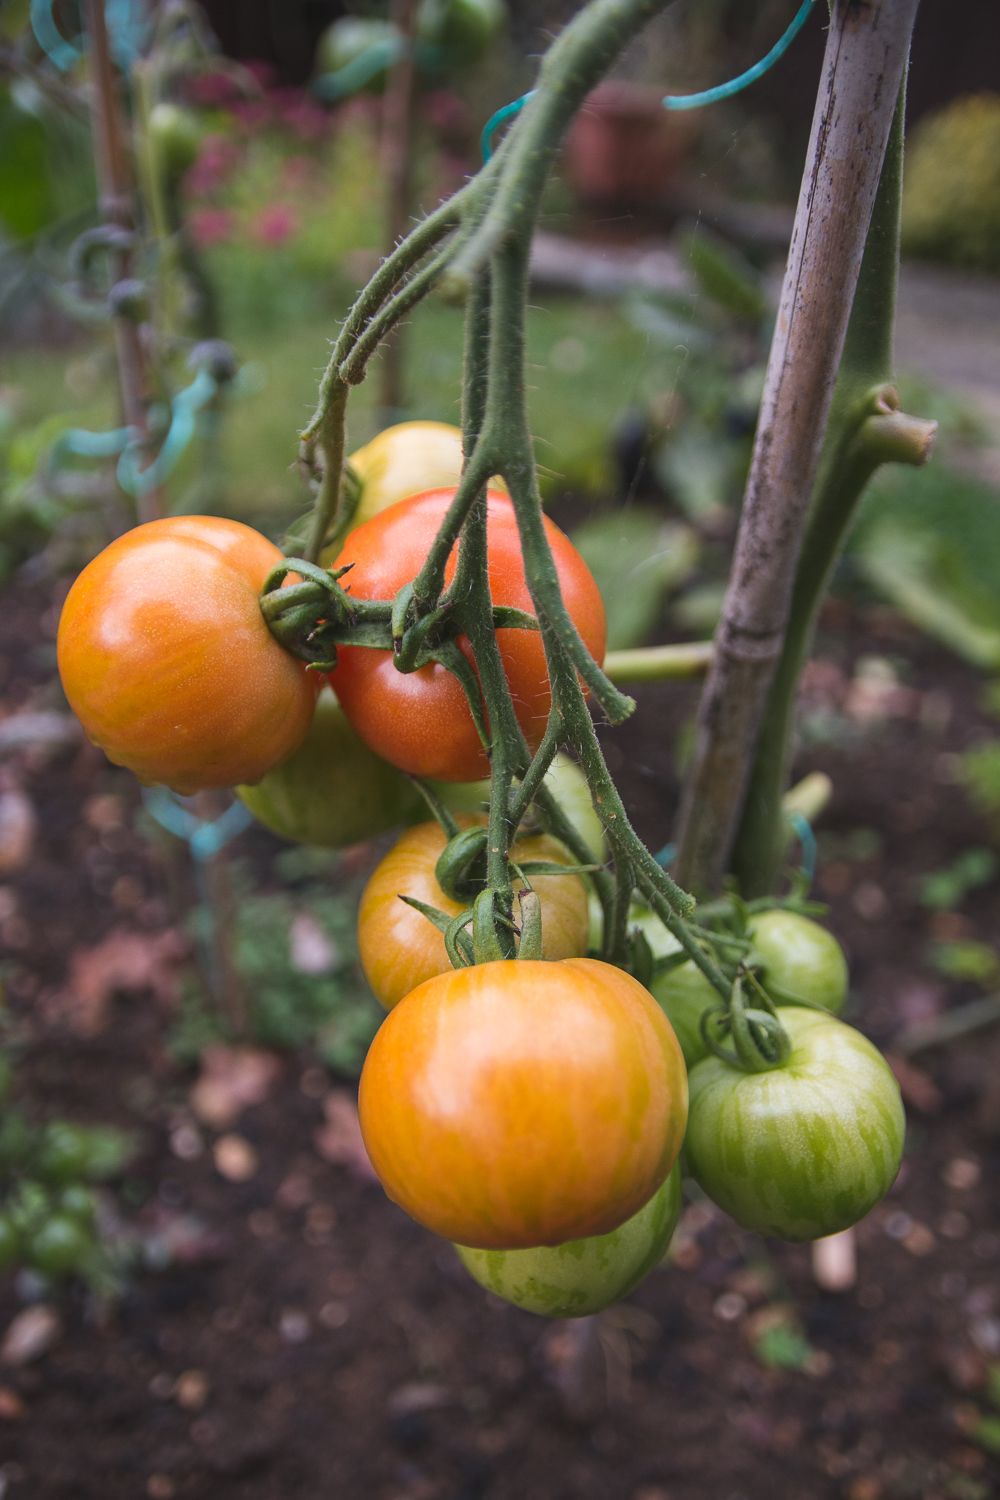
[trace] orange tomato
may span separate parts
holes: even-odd
[[[187,516],[154,521],[124,534],[97,556],[77,578],[63,606],[58,635],[58,664],[66,696],[89,737],[115,762],[128,767],[145,783],[163,783],[182,794],[256,781],[295,750],[310,726],[320,679],[279,645],[267,628],[257,597],[267,574],[283,557],[273,544],[246,525],[213,517]]]
[[[411,774],[449,782],[471,781],[489,775],[489,760],[481,744],[462,688],[453,673],[435,662],[407,674],[397,672],[391,651],[344,645],[338,648],[338,667],[329,679],[355,731],[379,756]],[[390,599],[419,572],[455,492],[445,489],[414,495],[388,508],[349,534],[335,566],[353,565],[342,581],[345,590],[364,599]],[[544,733],[551,701],[543,644],[538,631],[505,629],[498,631],[498,642],[517,717],[530,744],[536,748]],[[594,659],[603,662],[606,637],[605,608],[593,576],[571,542],[547,519],[545,525],[567,609]],[[513,506],[507,496],[490,490],[488,502],[488,568],[492,602],[533,612]],[[457,559],[457,546],[446,568],[446,581],[452,579]],[[460,636],[457,643],[472,659],[468,640]]]
[[[448,897],[435,879],[435,865],[447,841],[439,823],[432,821],[408,829],[374,871],[362,895],[358,921],[358,945],[360,961],[374,994],[389,1010],[421,983],[451,968],[442,935],[428,919],[399,899],[402,894],[444,911],[450,917],[456,916],[468,906]],[[578,876],[529,876],[542,904],[543,959],[554,960],[583,955],[586,951],[588,930],[588,895]],[[542,860],[570,864],[574,859],[560,842],[544,834],[521,838],[510,851],[515,862]],[[458,820],[463,828],[483,820],[464,816]],[[516,881],[514,890],[524,888]]]
[[[570,959],[557,963],[509,960],[449,971],[422,984],[391,1011],[370,1046],[358,1097],[361,1128],[369,1157],[388,1195],[427,1228],[466,1247],[487,1249],[527,1248],[608,1233],[640,1210],[667,1177],[681,1148],[687,1116],[687,1081],[682,1054],[671,1027],[648,992],[626,972],[596,960]]]

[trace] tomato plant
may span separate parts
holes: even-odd
[[[406,831],[372,874],[363,893],[358,920],[358,949],[362,966],[375,995],[388,1010],[396,1005],[414,988],[451,967],[442,934],[425,916],[399,899],[400,894],[414,898],[454,918],[469,904],[450,898],[436,881],[435,865],[446,845],[446,836],[437,822],[425,822]],[[535,875],[530,878],[542,904],[543,958],[553,960],[582,956],[587,949],[588,895],[579,877]],[[568,851],[557,841],[543,834],[520,838],[510,852],[516,863],[533,860],[573,863]],[[477,821],[466,816],[458,821],[466,828]]]
[[[304,741],[284,763],[267,773],[255,786],[238,786],[235,792],[261,822],[285,839],[332,848],[342,848],[377,835],[423,815],[427,805],[412,784],[394,768],[374,754],[356,735],[331,689],[325,687],[318,698],[313,719]]]
[[[489,763],[459,681],[447,668],[435,662],[408,673],[397,672],[391,651],[343,646],[331,682],[357,734],[379,755],[409,773],[444,781],[472,781],[488,773]],[[390,599],[417,574],[455,492],[451,488],[420,494],[395,504],[352,532],[336,561],[337,569],[352,566],[343,583],[356,598]],[[543,645],[539,633],[521,629],[500,629],[498,642],[519,723],[530,744],[537,745],[544,732],[551,699]],[[582,559],[565,536],[546,519],[545,532],[553,552],[566,606],[594,660],[604,660],[606,615],[597,586]],[[526,580],[514,510],[507,496],[491,491],[488,512],[489,582],[492,603],[531,611],[532,603]],[[453,550],[445,576],[453,577],[457,556]],[[469,645],[461,636],[458,643],[471,658]]]
[[[882,1055],[862,1034],[831,1016],[793,1006],[780,1009],[780,1021],[792,1044],[786,1063],[765,1072],[745,1072],[713,1054],[690,1071],[690,1113],[684,1153],[689,1168],[703,1190],[744,1228],[796,1241],[820,1238],[855,1224],[885,1195],[896,1177],[902,1154],[905,1120],[898,1087]]]
[[[793,911],[774,909],[755,915],[747,930],[762,964],[761,978],[775,1001],[780,1004],[788,1000],[799,1000],[821,1006],[835,1014],[842,1012],[848,989],[848,971],[846,959],[839,944],[832,934],[811,919]]]
[[[672,1030],[646,990],[622,970],[594,960],[570,959],[559,962],[499,961],[441,974],[412,991],[389,1015],[374,1039],[362,1075],[359,1100],[361,1127],[369,1157],[388,1195],[427,1228],[466,1247],[488,1249],[527,1248],[608,1233],[636,1213],[666,1179],[680,1149],[687,1112],[687,1085],[682,1055]]]
[[[551,1247],[544,1246],[517,1250],[484,1250],[455,1245],[463,1265],[486,1290],[524,1310],[549,1317],[563,1318],[584,1317],[600,1311],[629,1293],[662,1261],[677,1223],[682,1205],[682,1178],[679,1163],[675,1165],[667,1179],[639,1211],[611,1232]]]
[[[270,635],[257,598],[265,577],[281,556],[275,546],[246,525],[218,518],[190,516],[150,522],[119,537],[86,567],[68,593],[59,624],[58,660],[65,693],[88,735],[114,762],[128,767],[145,783],[163,783],[182,794],[255,781],[286,758],[304,738],[312,718],[318,682]]]

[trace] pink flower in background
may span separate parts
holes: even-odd
[[[313,141],[319,139],[328,131],[331,116],[312,99],[306,91],[294,90],[295,98],[288,101],[280,110],[280,120],[304,141]]]
[[[283,244],[296,233],[298,226],[297,216],[289,206],[276,204],[268,207],[259,214],[255,222],[255,233],[263,243],[274,246]]]
[[[192,197],[204,197],[215,191],[229,177],[241,158],[240,148],[232,141],[223,135],[209,133],[202,141],[197,160],[186,175],[184,184],[187,194]]]
[[[306,186],[315,174],[314,164],[307,156],[297,155],[285,159],[282,175],[284,186],[291,192],[295,192]]]
[[[232,217],[229,211],[224,209],[202,209],[193,211],[188,217],[188,225],[194,241],[199,248],[203,248],[226,241],[232,237]]]

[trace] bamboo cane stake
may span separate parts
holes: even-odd
[[[693,761],[681,806],[675,879],[687,889],[715,890],[727,868],[770,685],[782,647],[803,531],[884,155],[907,56],[918,0],[835,0],[805,172],[801,188],[731,577],[698,721]]]

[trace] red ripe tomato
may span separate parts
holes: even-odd
[[[489,774],[489,762],[478,736],[462,687],[452,673],[436,662],[407,675],[396,671],[390,651],[342,646],[331,683],[356,732],[378,755],[411,774],[442,781],[472,781]],[[448,488],[412,496],[384,510],[350,534],[335,566],[354,565],[342,585],[361,599],[390,599],[418,573],[455,492]],[[501,629],[498,640],[518,719],[530,745],[537,746],[543,736],[551,699],[543,646],[539,632]],[[567,609],[595,660],[603,662],[606,633],[605,613],[599,590],[586,564],[566,537],[547,519],[545,523]],[[515,514],[509,498],[491,490],[488,503],[489,574],[492,603],[534,611],[524,573]],[[445,573],[451,580],[458,556],[455,548]],[[465,637],[458,642],[471,661],[471,649]]]
[[[366,1150],[388,1195],[427,1228],[466,1247],[511,1250],[606,1234],[635,1214],[665,1180],[681,1148],[687,1116],[687,1082],[682,1053],[668,1021],[645,989],[625,972],[593,959],[498,961],[439,975],[418,987],[388,1014],[368,1053],[360,1085],[359,1113]]]
[[[370,986],[381,1004],[390,1010],[422,982],[451,968],[443,936],[427,918],[398,898],[403,894],[456,917],[468,906],[447,896],[436,880],[435,865],[447,842],[439,823],[430,821],[408,829],[375,869],[362,894],[357,929],[359,957]],[[542,909],[543,959],[553,961],[586,953],[589,915],[587,890],[578,876],[530,876]],[[542,834],[522,837],[513,846],[510,857],[519,863],[535,860],[568,864],[574,862],[568,850],[558,840]],[[459,818],[464,828],[481,819]],[[515,879],[514,890],[524,889]]]
[[[163,783],[182,794],[256,781],[291,754],[305,736],[311,722],[320,679],[279,645],[267,628],[257,597],[267,574],[283,557],[277,548],[259,533],[240,523],[212,517],[187,516],[154,521],[124,534],[97,556],[77,578],[63,606],[58,635],[58,663],[66,696],[89,737],[115,762],[128,767],[145,783]]]

